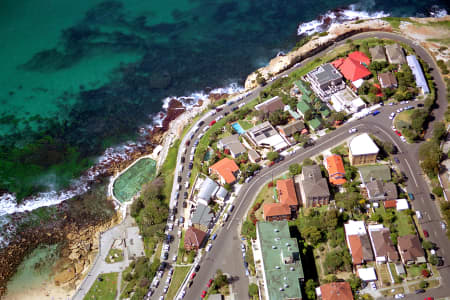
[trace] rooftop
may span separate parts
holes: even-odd
[[[387,56],[391,64],[404,64],[406,63],[405,56],[403,50],[403,48],[397,44],[392,44],[390,45],[386,45],[385,47]]]
[[[391,174],[390,167],[387,165],[366,165],[368,166],[364,166],[358,167],[359,172],[362,182],[365,183],[376,179],[384,181],[390,181],[391,179]]]
[[[357,271],[359,277],[364,281],[373,281],[377,280],[377,278],[375,270],[373,267],[368,267],[370,268],[359,268]]]
[[[342,64],[339,68],[340,71],[345,78],[353,82],[371,75],[371,72],[363,65],[358,61],[354,59],[350,58],[347,58]]]
[[[266,101],[255,106],[255,109],[258,110],[268,113],[274,112],[277,110],[283,110],[284,106],[284,104],[282,100],[279,96],[276,96]]]
[[[398,248],[401,254],[406,261],[411,260],[415,260],[419,257],[421,257],[425,256],[424,250],[423,250],[419,239],[417,235],[408,235],[404,236],[398,237]]]
[[[341,185],[345,183],[346,182],[344,165],[341,156],[337,155],[331,155],[326,158],[326,164],[329,176],[329,179],[330,183],[337,185]]]
[[[209,202],[214,195],[217,191],[219,187],[219,185],[213,180],[208,177],[206,177],[204,181],[202,183],[197,197],[201,199],[203,199],[209,203]]]
[[[347,282],[332,282],[330,283],[321,285],[320,288],[322,300],[353,300],[353,297],[351,288],[349,283]]]
[[[206,233],[201,230],[191,226],[192,227],[189,227],[185,234],[184,243],[185,248],[188,247],[200,247],[206,236]]]
[[[310,76],[317,82],[321,85],[329,82],[333,81],[343,77],[342,76],[331,63],[327,63],[320,66],[309,73],[309,77]]]
[[[317,130],[321,125],[321,121],[317,118],[315,118],[311,120],[308,123],[309,127],[313,130]]]
[[[205,226],[208,227],[210,222],[214,217],[214,215],[209,206],[201,204],[198,204],[196,209],[193,214],[191,220],[192,224],[200,224]]]
[[[298,205],[298,202],[296,193],[293,180],[291,179],[285,179],[283,180],[278,180],[276,184],[277,191],[280,203],[288,205]]]
[[[366,55],[366,54],[360,51],[355,51],[348,54],[348,57],[360,63],[361,64],[365,65],[367,68],[370,64],[370,60]]]
[[[291,214],[291,210],[289,206],[279,203],[265,203],[263,206],[263,214],[265,218],[269,217],[284,216],[289,215]]]
[[[298,132],[304,129],[305,127],[304,123],[302,120],[299,120],[292,122],[282,126],[279,126],[278,128],[284,131],[285,135],[290,136],[297,132]]]
[[[286,147],[288,144],[283,138],[268,121],[267,121],[255,126],[247,131],[247,133],[258,145],[262,146],[266,145],[272,147],[276,150],[278,150]]]
[[[352,139],[349,143],[349,145],[350,151],[353,156],[359,155],[378,154],[379,150],[379,149],[367,133],[363,133],[363,134],[358,135]]]
[[[424,93],[429,93],[430,91],[428,87],[427,81],[425,77],[420,64],[416,57],[417,56],[411,55],[406,57],[407,61],[408,64],[412,71],[415,78],[416,84],[417,86],[421,88]]]
[[[214,170],[218,173],[219,173],[222,178],[228,183],[233,183],[236,179],[235,175],[233,173],[238,171],[240,169],[239,168],[236,163],[232,159],[228,158],[224,158],[210,167],[210,169]]]
[[[386,61],[386,56],[385,51],[383,46],[378,45],[374,47],[369,49],[369,51],[371,55],[373,61]]]
[[[311,110],[311,108],[305,101],[301,100],[299,101],[298,101],[297,105],[297,109],[303,114],[307,113],[306,112]]]
[[[385,88],[387,87],[396,86],[397,84],[397,80],[395,76],[395,75],[390,72],[385,72],[387,73],[382,73],[378,74],[378,80],[380,81],[381,87]]]
[[[294,83],[299,89],[302,93],[308,95],[308,96],[311,95],[311,91],[307,85],[307,84],[300,80],[295,81]]]
[[[298,246],[298,241],[294,238],[290,238],[289,226],[287,221],[276,221],[272,222],[257,222],[257,233],[261,248],[266,287],[268,294],[269,300],[281,300],[302,298],[302,294],[300,286],[300,279],[304,278],[303,270]]]

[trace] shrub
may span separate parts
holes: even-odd
[[[433,193],[434,194],[439,197],[443,197],[443,189],[439,186],[435,187],[434,187],[432,191]]]
[[[428,278],[430,275],[429,271],[424,269],[421,271],[422,276],[426,278]]]
[[[419,287],[423,289],[427,287],[428,287],[428,283],[426,281],[422,280],[419,284]]]

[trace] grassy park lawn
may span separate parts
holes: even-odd
[[[398,114],[395,118],[395,127],[399,129],[406,128],[404,127],[409,127],[411,124],[412,123],[411,116],[414,110],[407,110]]]
[[[115,300],[117,293],[117,285],[118,273],[105,273],[107,274],[102,274],[97,277],[102,279],[102,281],[96,280],[89,291],[84,298],[86,300],[96,299],[107,300]]]
[[[175,267],[174,272],[171,283],[169,289],[165,298],[170,299],[174,299],[177,292],[183,282],[184,279],[187,275],[191,267],[189,266],[185,266],[187,267]]]
[[[108,263],[114,263],[118,262],[123,261],[124,257],[123,252],[123,250],[119,249],[111,248],[105,260]],[[117,254],[117,258],[116,256]]]
[[[180,138],[174,142],[172,147],[169,148],[166,159],[164,163],[161,168],[161,174],[164,179],[165,184],[163,189],[163,193],[165,197],[165,202],[168,204],[170,201],[170,195],[171,195],[174,178],[174,175],[178,151],[180,146]]]

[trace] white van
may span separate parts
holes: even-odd
[[[227,213],[225,213],[223,217],[223,222],[226,222],[229,218],[229,214]]]
[[[418,219],[421,219],[422,217],[421,212],[419,211],[417,211],[415,212]]]
[[[233,211],[234,207],[234,205],[230,205],[227,210],[229,214],[230,213]]]

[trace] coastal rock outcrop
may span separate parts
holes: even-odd
[[[338,41],[355,34],[368,31],[392,31],[392,27],[388,22],[378,19],[371,20],[366,20],[363,22],[352,21],[341,24],[332,24],[326,36],[317,36],[301,47],[295,50],[290,52],[284,56],[278,56],[272,59],[267,66],[263,67],[252,73],[248,76],[245,82],[245,89],[248,90],[252,89],[258,86],[257,80],[258,72],[266,80],[273,76],[282,72],[304,59],[312,56],[327,47]]]

